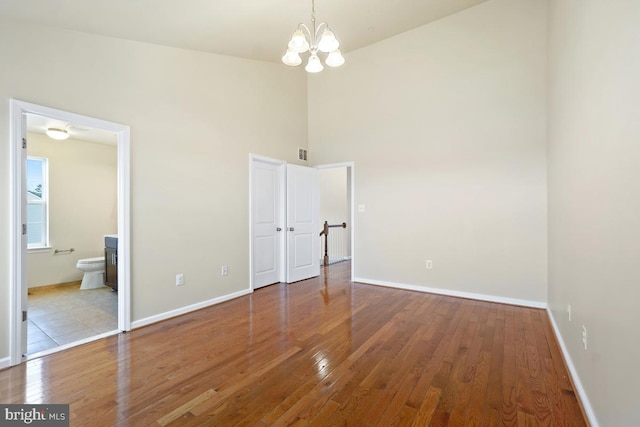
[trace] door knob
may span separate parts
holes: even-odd
[[[281,227],[277,227],[276,230],[278,232],[282,231],[282,228]]]
[[[291,227],[290,226],[289,231],[294,231],[294,229],[295,228]]]

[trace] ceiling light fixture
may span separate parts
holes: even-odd
[[[46,135],[53,139],[58,140],[65,140],[70,137],[69,136],[68,131],[63,129],[55,128],[48,128],[46,131]]]
[[[345,60],[339,49],[339,43],[334,34],[325,22],[316,25],[315,8],[315,1],[312,0],[312,13],[311,17],[312,25],[311,29],[302,23],[298,24],[298,28],[293,34],[285,54],[282,58],[283,63],[289,66],[298,66],[303,62],[299,54],[309,51],[310,55],[305,70],[310,73],[316,73],[322,71],[324,68],[318,55],[319,52],[328,54],[325,60],[326,65],[332,67],[337,67],[343,64]]]

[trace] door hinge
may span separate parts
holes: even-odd
[[[27,233],[27,228],[26,224],[22,224],[22,235],[26,235]]]
[[[22,138],[22,148],[25,149],[26,149],[27,145],[27,141],[26,138]]]
[[[25,321],[27,321],[27,311],[22,311],[22,319],[23,323]]]

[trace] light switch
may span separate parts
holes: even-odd
[[[366,209],[365,204],[359,204],[358,207],[358,212],[360,213],[364,213]]]

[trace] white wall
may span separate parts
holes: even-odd
[[[117,234],[117,145],[100,144],[70,139],[62,141],[53,140],[44,135],[36,133],[28,133],[28,155],[48,158],[49,190],[50,245],[53,249],[43,252],[30,252],[27,256],[27,270],[28,286],[33,287],[68,282],[82,279],[82,272],[75,267],[78,259],[100,256],[104,256],[104,234]],[[54,249],[65,249],[74,248],[75,252],[55,254]]]
[[[249,289],[248,182],[248,153],[255,153],[296,163],[297,147],[307,147],[306,77],[304,72],[281,65],[221,56],[42,27],[0,21],[0,153],[0,223],[5,224],[0,230],[0,301],[8,301],[9,291],[10,191],[9,98],[16,99],[128,125],[131,129],[131,202],[132,320],[137,320],[244,290]],[[8,303],[3,303],[0,310],[0,359],[8,355]],[[177,288],[174,281],[177,273],[184,273],[185,286]],[[229,276],[220,277],[221,264],[229,265]]]
[[[549,305],[600,426],[636,426],[640,417],[638,398],[640,346],[637,340],[640,316],[637,304],[640,296],[640,171],[640,1],[551,0],[549,4],[549,159]],[[587,351],[581,346],[582,324],[587,327]],[[566,312],[568,303],[572,305],[572,319],[570,323]]]
[[[546,152],[545,147],[546,3],[534,0],[492,0],[452,16],[347,54],[345,66],[309,77],[309,146],[314,164],[355,161],[355,204],[365,204],[366,213],[356,213],[354,250],[357,258],[355,276],[361,278],[544,303],[546,299]],[[433,259],[433,270],[425,269],[425,259]]]

